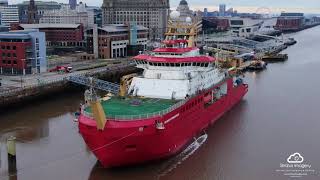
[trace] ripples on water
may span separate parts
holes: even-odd
[[[206,134],[204,134],[202,135],[195,139],[196,140],[192,143],[184,150],[182,152],[171,159],[164,165],[164,167],[159,173],[157,177],[157,179],[159,179],[164,176],[165,176],[171,172],[173,170],[180,164],[193,154],[203,145],[206,141],[208,137],[208,135]]]

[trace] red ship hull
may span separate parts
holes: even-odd
[[[156,117],[147,119],[130,121],[120,121],[108,120],[104,130],[97,130],[95,121],[83,115],[79,116],[79,130],[88,146],[104,167],[111,167],[129,165],[141,163],[149,161],[161,159],[174,155],[182,150],[195,137],[201,133],[211,124],[212,124],[241,100],[248,90],[248,86],[244,84],[234,87],[232,77],[225,81],[228,84],[227,95],[223,96],[218,100],[210,105],[205,105],[205,97],[214,87],[208,90],[201,92],[198,96],[191,98],[182,106],[161,117]],[[161,121],[164,125],[164,129],[157,129],[155,123]]]

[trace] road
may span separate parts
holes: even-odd
[[[121,61],[121,63],[119,64],[110,64],[106,66],[95,68],[94,69],[84,70],[74,71],[70,73],[47,72],[45,73],[22,76],[8,76],[0,75],[0,77],[2,80],[2,85],[0,88],[0,94],[5,92],[6,91],[14,90],[33,86],[37,86],[37,85],[49,83],[57,81],[61,81],[66,78],[77,75],[94,74],[100,72],[122,68],[129,66],[131,66],[130,62],[126,61]],[[88,67],[89,65],[85,63],[81,63],[87,65],[85,66],[77,64],[77,69]]]

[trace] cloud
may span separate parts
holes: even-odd
[[[300,153],[295,152],[297,153],[292,154],[287,158],[287,162],[290,163],[302,163],[304,160],[303,156],[300,155]]]

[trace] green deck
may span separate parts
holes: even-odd
[[[177,103],[178,102],[174,100],[156,99],[148,99],[150,98],[142,99],[136,99],[128,98],[124,99],[117,97],[112,97],[112,98],[106,101],[102,101],[101,103],[103,108],[105,112],[108,117],[113,117],[117,115],[126,116],[135,116],[142,115],[159,112],[168,108],[173,105]],[[136,100],[140,102],[141,103],[135,104],[131,103]],[[92,109],[88,108],[84,110],[88,112],[92,113],[91,112],[91,110]]]

